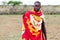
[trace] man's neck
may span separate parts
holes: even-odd
[[[41,10],[36,10],[34,9],[35,12],[39,12]]]

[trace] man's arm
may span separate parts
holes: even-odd
[[[47,40],[46,30],[45,25],[44,19],[42,22],[42,31],[45,37],[45,40]]]

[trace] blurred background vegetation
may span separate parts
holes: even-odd
[[[19,15],[24,13],[25,11],[33,9],[33,5],[22,5],[23,3],[19,1],[9,1],[7,2],[3,2],[2,1],[3,5],[0,5],[0,12],[1,16],[3,14],[10,14],[8,15],[13,14],[14,16],[14,14],[18,15],[17,14]],[[56,14],[60,14],[60,5],[42,5],[42,8],[40,9],[42,9],[44,14],[51,14],[49,15]]]

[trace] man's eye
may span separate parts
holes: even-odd
[[[41,7],[39,5],[35,5],[37,7]]]

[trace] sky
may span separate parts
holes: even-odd
[[[22,4],[29,5],[33,5],[35,1],[40,1],[42,5],[60,5],[60,0],[12,0],[13,1],[20,1],[24,3]],[[9,0],[0,0],[0,5],[4,4],[1,2],[6,2],[11,1]]]

